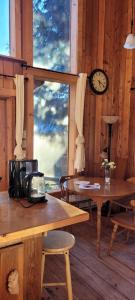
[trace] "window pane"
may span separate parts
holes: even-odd
[[[33,0],[33,41],[34,63],[33,61],[34,66],[40,67],[52,70],[58,71],[69,72],[70,70],[70,0]]]
[[[35,81],[34,100],[34,158],[38,159],[39,171],[44,173],[50,188],[51,187],[56,188],[58,184],[60,176],[67,174],[68,162],[68,109],[69,89],[68,85],[47,81],[45,82],[37,80],[39,81]]]
[[[1,14],[0,19],[0,54],[5,55],[9,55],[10,51],[9,42],[9,0],[3,0],[5,1],[0,1],[0,10]]]

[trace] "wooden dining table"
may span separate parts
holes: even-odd
[[[135,196],[135,185],[132,184],[124,180],[118,179],[111,179],[111,183],[109,184],[105,184],[104,178],[90,177],[80,177],[68,181],[68,187],[69,191],[74,191],[79,194],[86,195],[84,196],[88,197],[96,203],[97,209],[97,240],[96,244],[97,252],[98,257],[100,257],[101,251],[101,211],[103,204],[107,202],[108,201],[114,201],[118,199],[123,199],[128,196]],[[80,188],[78,180],[79,182],[83,181],[90,182],[91,186],[95,183],[100,183],[100,188],[98,189],[86,189]]]
[[[46,196],[48,201],[45,203],[40,203],[33,205],[27,202],[23,199],[10,199],[7,192],[1,192],[0,195],[0,299],[9,300],[41,300],[41,266],[42,244],[42,235],[50,230],[52,230],[73,224],[85,221],[89,219],[89,214],[71,205],[48,194]],[[11,295],[8,289],[8,279],[13,271],[17,272],[17,277],[19,281],[19,293]]]

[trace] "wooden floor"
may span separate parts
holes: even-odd
[[[135,236],[131,235],[129,241],[125,243],[125,233],[119,234],[113,248],[112,255],[107,257],[107,249],[110,238],[112,228],[111,223],[106,217],[102,217],[103,226],[102,229],[102,235],[103,239],[102,244],[102,258],[98,259],[96,255],[96,224],[95,217],[93,222],[88,221],[80,224],[74,225],[69,229],[76,236],[76,245],[71,251],[70,259],[71,263],[72,280],[73,288],[74,300],[123,300],[127,299],[131,300],[135,300]],[[47,257],[46,262],[47,281],[55,280],[61,280],[64,276],[64,261],[62,257],[55,256]],[[67,300],[67,295],[64,287],[54,287],[43,290],[43,299],[50,300]]]

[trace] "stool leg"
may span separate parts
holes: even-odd
[[[43,278],[44,274],[45,262],[45,253],[42,253],[42,257],[41,268],[41,290],[42,292]]]
[[[110,255],[112,247],[116,234],[118,227],[118,226],[116,223],[113,228],[111,239],[108,251],[108,255]]]
[[[72,288],[71,277],[70,264],[69,255],[69,251],[68,251],[64,253],[66,265],[66,280],[67,284],[68,296],[68,300],[73,300]]]

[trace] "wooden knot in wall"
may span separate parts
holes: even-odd
[[[9,294],[14,295],[18,295],[19,293],[19,284],[18,275],[18,271],[16,270],[14,270],[10,272],[8,276],[8,290]]]

